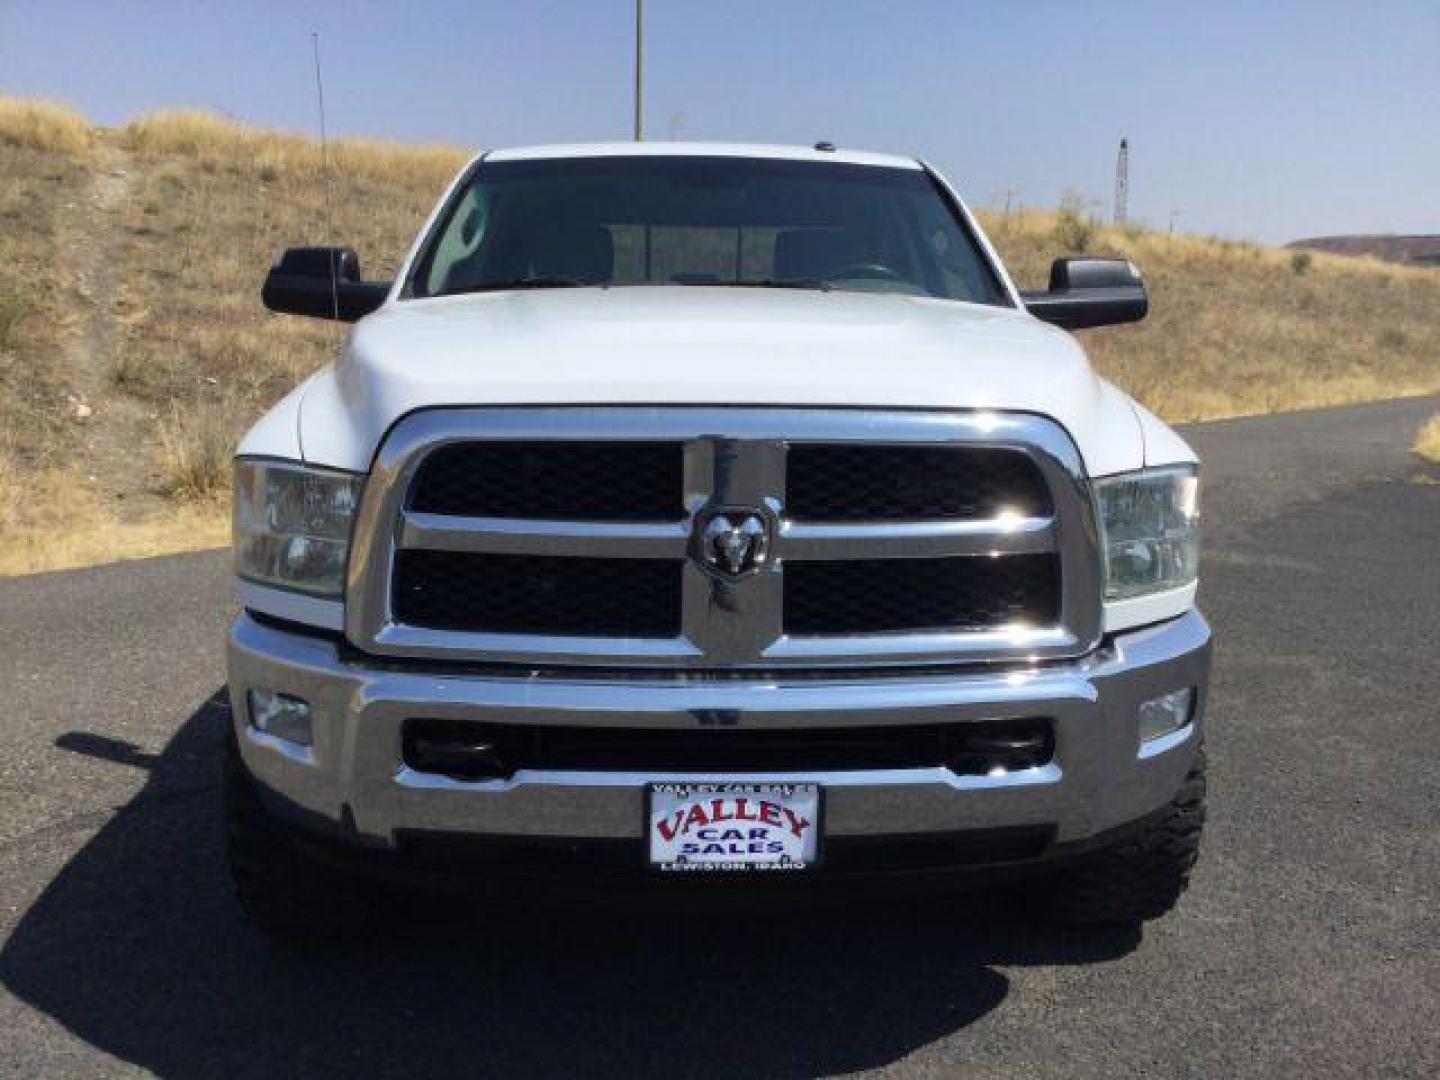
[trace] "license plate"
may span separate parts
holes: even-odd
[[[653,783],[649,788],[647,829],[649,862],[653,868],[666,872],[745,871],[799,871],[815,864],[819,851],[821,792],[819,785],[806,783],[726,783]]]

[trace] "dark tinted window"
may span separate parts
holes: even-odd
[[[659,284],[830,288],[901,293],[993,304],[1008,304],[987,259],[927,173],[918,169],[725,157],[627,157],[483,163],[448,209],[427,244],[409,283],[409,295],[421,297],[502,288]]]

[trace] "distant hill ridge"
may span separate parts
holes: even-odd
[[[1404,265],[1432,266],[1440,268],[1440,234],[1347,234],[1303,239],[1291,242],[1287,248],[1304,249],[1343,255],[1368,256]]]

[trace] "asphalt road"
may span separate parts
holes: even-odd
[[[1208,465],[1203,603],[1219,634],[1209,738],[1213,811],[1194,887],[1177,913],[1137,934],[1068,934],[1026,924],[993,895],[816,913],[679,916],[427,909],[409,932],[344,952],[278,951],[238,919],[222,869],[217,803],[222,631],[230,610],[224,555],[202,554],[0,582],[0,935],[0,1075],[28,1076],[151,1072],[165,1076],[575,1075],[798,1076],[874,1069],[906,1075],[1440,1075],[1440,771],[1435,743],[1440,603],[1440,472],[1420,467],[1404,450],[1437,401],[1432,399],[1207,425],[1191,432]]]

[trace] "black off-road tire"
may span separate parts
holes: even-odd
[[[227,733],[223,774],[223,796],[228,860],[236,897],[247,919],[269,935],[293,941],[352,939],[379,926],[385,897],[373,883],[361,880],[321,862],[302,851],[291,834],[266,810],[242,761],[233,731]]]
[[[1205,817],[1206,763],[1203,750],[1196,757],[1177,794],[1163,812],[1135,834],[1086,858],[1043,882],[1037,882],[1033,896],[1044,918],[1070,925],[1101,925],[1132,924],[1162,916],[1173,909],[1188,885],[1191,870],[1197,859]]]

